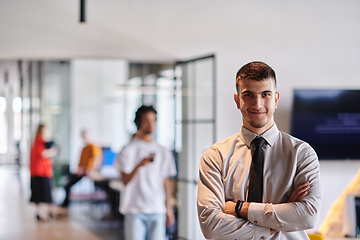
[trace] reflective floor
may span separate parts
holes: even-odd
[[[29,202],[30,192],[29,185],[30,177],[27,169],[23,169],[19,172],[15,166],[0,166],[0,240],[50,240],[65,239],[69,240],[74,239],[101,240],[99,239],[112,240],[119,240],[123,239],[122,234],[123,230],[121,221],[117,220],[103,220],[101,219],[107,211],[107,206],[96,205],[85,202],[72,203],[69,208],[68,215],[58,220],[51,220],[44,222],[38,222],[35,217],[35,207]]]

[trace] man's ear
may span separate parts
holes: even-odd
[[[278,102],[280,97],[279,92],[276,92],[275,95],[275,108],[277,108]]]
[[[240,101],[239,97],[237,93],[234,93],[234,100],[238,109],[240,110]]]

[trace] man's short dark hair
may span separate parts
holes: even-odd
[[[136,112],[134,121],[137,128],[138,129],[140,128],[141,122],[142,117],[144,113],[151,112],[155,112],[153,113],[157,114],[156,110],[151,106],[146,106],[142,105],[142,106],[138,108]]]
[[[245,65],[237,72],[236,77],[236,87],[239,92],[239,86],[240,80],[249,79],[255,80],[258,81],[263,81],[271,78],[274,79],[275,89],[277,85],[276,79],[276,75],[275,72],[270,66],[265,63],[259,61],[255,61],[249,63]]]

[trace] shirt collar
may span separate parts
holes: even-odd
[[[247,129],[243,126],[242,125],[241,129],[239,133],[239,136],[248,147],[250,148],[251,143],[254,138],[258,136],[259,136],[263,137],[270,146],[271,147],[274,145],[279,133],[276,123],[275,122],[271,128],[270,128],[265,132],[261,135],[258,135]]]

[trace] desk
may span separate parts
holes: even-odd
[[[109,187],[116,191],[122,192],[120,191],[124,190],[125,186],[120,180],[111,180],[109,183]]]
[[[109,181],[109,199],[111,203],[111,208],[112,216],[116,219],[122,220],[123,219],[123,215],[119,213],[120,198],[121,192],[125,189],[125,185],[119,180],[113,180]]]
[[[97,171],[92,171],[87,174],[87,175],[89,178],[95,182],[99,182],[115,180],[119,180],[119,177],[117,176],[111,176],[109,177],[105,176],[99,172]]]
[[[99,187],[105,190],[106,192],[107,197],[107,201],[110,205],[110,214],[104,218],[108,219],[116,219],[119,214],[118,210],[119,206],[120,196],[121,191],[125,188],[124,184],[120,181],[118,174],[112,174],[108,172],[90,171],[87,176],[94,182],[95,187]]]

